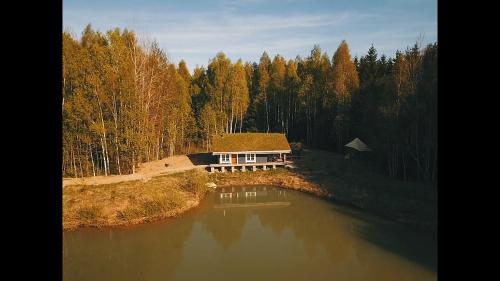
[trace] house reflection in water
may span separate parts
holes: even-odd
[[[289,206],[291,201],[286,200],[286,191],[280,188],[265,186],[254,186],[252,187],[236,187],[222,188],[217,191],[217,195],[215,200],[218,200],[214,206],[214,208],[232,208],[255,207],[266,207]]]

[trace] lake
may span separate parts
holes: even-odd
[[[387,221],[347,207],[341,206],[311,195],[269,186],[220,188],[206,197],[198,207],[175,219],[125,228],[101,229],[84,229],[63,233],[63,280],[69,281],[90,280],[259,280],[437,280],[437,234],[420,232],[398,223]]]

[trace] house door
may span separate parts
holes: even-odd
[[[238,164],[237,163],[237,154],[232,154],[231,157],[231,163],[234,165]]]

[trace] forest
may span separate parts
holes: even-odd
[[[370,158],[390,176],[399,179],[434,183],[437,177],[437,42],[423,47],[418,43],[396,53],[394,58],[379,55],[373,44],[364,56],[352,58],[346,41],[342,41],[331,57],[316,44],[308,56],[286,59],[278,54],[271,58],[265,51],[258,62],[231,61],[222,51],[208,62],[207,67],[195,67],[191,74],[185,62],[173,63],[155,40],[142,40],[132,31],[116,28],[103,33],[93,30],[89,24],[78,38],[65,31],[63,35],[62,111],[63,117],[63,176],[78,177],[133,173],[140,163],[178,154],[209,151],[211,135],[225,133],[254,132],[279,132],[285,134],[290,142],[301,142],[308,147],[341,152],[344,145],[357,136],[374,149]]]

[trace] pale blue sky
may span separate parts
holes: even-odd
[[[172,61],[177,63],[183,58],[191,70],[197,65],[207,65],[209,59],[214,57],[221,50],[234,61],[240,58],[244,61],[258,61],[264,50],[271,56],[279,53],[289,60],[299,55],[306,58],[315,44],[319,44],[322,50],[327,52],[330,58],[343,38],[347,41],[353,57],[365,55],[372,43],[380,54],[393,57],[396,51],[405,49],[422,36],[422,44],[437,42],[437,0],[342,0],[338,1],[302,0],[285,0],[281,1],[259,0],[170,1],[149,0],[63,0],[63,27],[79,38],[85,26],[90,22],[95,29],[103,32],[116,27],[127,28],[135,31],[142,37],[156,40]]]

